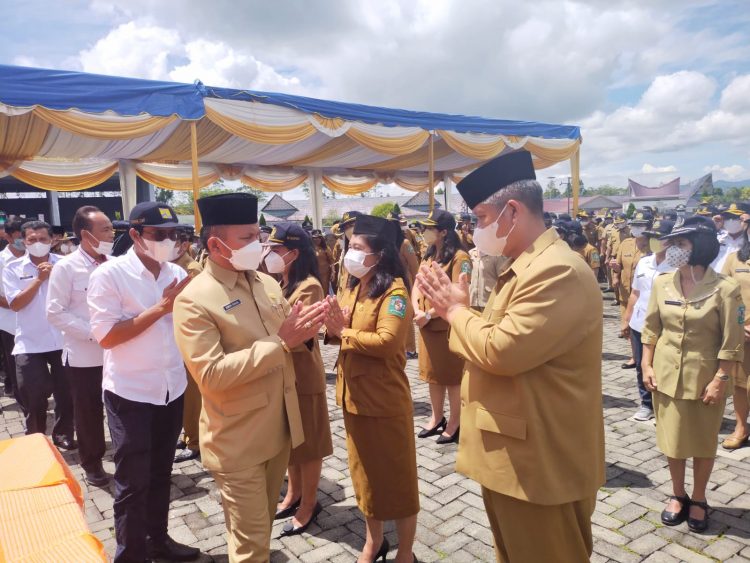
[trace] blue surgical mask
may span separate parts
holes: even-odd
[[[21,251],[25,251],[26,249],[23,238],[15,238],[13,242],[13,247],[17,250]]]

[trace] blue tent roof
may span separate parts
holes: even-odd
[[[110,110],[121,115],[136,115],[144,113],[156,116],[176,115],[184,119],[200,119],[205,113],[203,98],[219,98],[270,103],[324,116],[387,126],[414,126],[429,130],[443,129],[451,131],[567,139],[580,138],[580,129],[576,126],[505,120],[412,111],[321,100],[299,96],[223,88],[207,87],[200,83],[186,84],[93,74],[79,72],[0,65],[0,102],[9,106],[26,107],[37,105],[56,110],[78,109],[85,112],[98,113]]]

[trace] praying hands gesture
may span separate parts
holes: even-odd
[[[322,325],[328,311],[328,303],[324,300],[305,307],[303,306],[302,302],[296,302],[292,308],[290,313],[279,328],[278,333],[279,338],[291,348],[294,348],[316,336],[319,330]]]
[[[351,310],[347,307],[341,308],[335,297],[329,296],[326,300],[329,306],[328,312],[325,321],[325,325],[328,333],[337,338],[341,338],[343,329],[350,327],[351,317]]]
[[[423,263],[416,277],[416,285],[419,290],[430,302],[435,314],[447,320],[452,312],[469,306],[469,282],[467,273],[460,274],[459,283],[452,283],[449,277],[436,261],[428,265]]]

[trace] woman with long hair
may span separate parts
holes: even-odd
[[[313,339],[301,350],[295,349],[292,354],[295,372],[300,411],[306,441],[291,451],[288,467],[288,486],[286,496],[277,507],[276,520],[293,516],[292,520],[283,527],[282,536],[300,534],[306,531],[322,509],[317,500],[317,491],[322,469],[323,458],[331,454],[333,450],[326,398],[325,372],[317,338]],[[283,222],[275,226],[264,245],[267,249],[264,258],[265,268],[269,273],[280,276],[283,295],[291,306],[300,301],[306,306],[325,299],[323,289],[318,279],[318,262],[309,236],[301,226],[291,222]]]
[[[432,413],[427,427],[419,432],[419,439],[438,435],[437,444],[458,443],[460,431],[460,410],[461,406],[460,387],[464,364],[464,360],[449,350],[449,323],[438,317],[433,318],[431,305],[416,287],[412,291],[412,304],[415,310],[415,321],[420,330],[418,357],[420,379],[428,383]],[[437,261],[455,283],[459,283],[461,277],[465,275],[467,288],[471,281],[472,265],[471,258],[463,248],[455,230],[455,217],[446,211],[434,210],[421,224],[424,228],[423,236],[428,246],[422,263],[427,265]],[[450,411],[448,422],[444,416],[444,404],[447,392]]]
[[[653,404],[656,426],[657,446],[667,457],[673,493],[661,515],[662,524],[674,526],[687,520],[690,531],[701,532],[707,530],[709,517],[706,490],[716,455],[717,440],[724,413],[728,383],[744,354],[744,307],[739,286],[736,281],[714,272],[710,266],[720,250],[715,227],[710,218],[697,216],[685,220],[684,224],[659,240],[666,241],[665,261],[677,270],[655,277],[642,335],[643,350],[642,367],[644,384],[653,395]],[[693,457],[694,484],[691,497],[686,493],[685,482],[686,460]]]
[[[411,308],[409,304],[409,286],[396,245],[398,226],[382,218],[364,215],[357,218],[343,263],[349,275],[347,284],[339,298],[328,297],[332,310],[326,322],[327,339],[340,343],[337,379],[337,403],[342,407],[346,431],[350,473],[358,505],[366,519],[366,542],[358,561],[362,563],[386,558],[390,546],[383,534],[383,521],[395,519],[399,542],[396,561],[403,563],[415,560],[412,552],[419,506],[415,441],[413,433],[413,409],[408,379],[405,373],[407,332],[411,327]]]

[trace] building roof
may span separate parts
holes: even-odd
[[[261,210],[263,212],[298,211],[298,208],[277,194],[275,194],[263,207]]]

